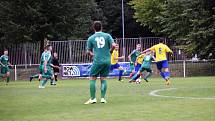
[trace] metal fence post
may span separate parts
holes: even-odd
[[[67,41],[69,42],[69,62],[72,63],[72,47],[71,40]]]
[[[24,53],[25,65],[25,69],[27,69],[27,53],[26,42],[24,45]]]
[[[183,76],[185,79],[186,75],[186,60],[184,60],[183,63]]]
[[[17,80],[17,66],[15,64],[14,69],[14,78],[16,82]]]

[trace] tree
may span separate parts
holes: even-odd
[[[115,37],[119,38],[122,37],[122,28],[121,9],[121,0],[97,0],[99,7],[101,8],[106,19],[105,30],[106,31],[110,33]],[[152,36],[153,34],[149,31],[148,27],[141,27],[139,22],[138,24],[133,17],[134,11],[127,3],[132,0],[124,0],[125,22],[125,37],[133,37],[148,36]]]
[[[135,12],[134,17],[144,26],[149,26],[157,35],[161,35],[166,36],[172,39],[176,40],[179,46],[186,50],[186,52],[190,55],[197,53],[199,54],[201,58],[206,58],[211,53],[215,54],[215,44],[214,40],[215,36],[215,26],[214,22],[215,18],[214,11],[215,2],[211,0],[131,0],[130,5],[134,8]]]
[[[102,15],[101,11],[98,7],[94,0],[0,0],[0,17],[1,15],[0,24],[0,35],[1,45],[8,43],[19,43],[28,41],[32,42],[39,41],[43,41],[45,37],[53,40],[81,39],[86,38],[90,31],[90,26],[93,20],[98,20],[96,19],[102,20]]]

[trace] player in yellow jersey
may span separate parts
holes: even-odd
[[[173,54],[173,52],[168,46],[164,44],[165,40],[164,38],[160,38],[159,40],[159,44],[157,44],[148,49],[147,48],[144,52],[143,50],[143,53],[149,51],[154,51],[155,53],[156,59],[155,57],[156,61],[155,59],[157,67],[157,68],[160,72],[160,74],[166,81],[166,85],[170,85],[170,80],[169,82],[170,75],[168,63],[166,55],[166,53],[170,53]]]
[[[124,71],[124,70],[118,63],[118,61],[124,59],[124,56],[119,57],[119,51],[118,53],[119,47],[119,46],[120,45],[116,44],[115,48],[111,54],[111,64],[110,71],[114,71],[112,70],[117,69],[119,70],[119,76],[118,81],[122,81],[122,75]]]

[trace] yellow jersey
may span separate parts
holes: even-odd
[[[154,61],[160,61],[167,60],[166,54],[167,52],[171,52],[172,54],[172,50],[166,45],[162,43],[158,43],[160,44],[157,44],[151,47],[150,50],[155,52],[156,54],[156,60]]]
[[[112,54],[111,55],[111,65],[117,64],[118,62],[118,58],[119,54],[118,50],[113,50]],[[117,60],[115,59],[113,58],[117,58]]]
[[[142,64],[143,62],[143,60],[145,56],[145,54],[142,54],[138,56],[136,60],[138,64]]]

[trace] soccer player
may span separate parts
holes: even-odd
[[[151,64],[152,60],[155,60],[155,58],[152,54],[151,51],[147,51],[145,54],[141,54],[143,58],[143,62],[140,68],[136,74],[128,81],[131,82],[135,82],[140,76],[141,78],[142,73],[145,71],[147,71],[147,75],[143,77],[145,78],[144,79],[147,83],[148,81],[148,79],[152,74]]]
[[[53,68],[52,68],[53,66],[51,62],[52,62],[52,54],[51,56],[52,47],[51,45],[47,45],[46,47],[47,51],[42,54],[40,62],[40,67],[39,65],[40,72],[41,72],[43,73],[39,75],[41,76],[39,78],[43,76],[41,75],[43,75],[51,77],[51,82],[54,82]],[[45,84],[48,82],[46,81],[50,78],[45,78],[41,80],[40,83],[39,88],[45,88]]]
[[[112,52],[115,47],[115,44],[113,39],[110,34],[109,34],[102,32],[102,23],[99,21],[95,21],[93,25],[93,28],[95,32],[93,35],[88,38],[87,45],[87,50],[89,55],[93,56],[93,62],[92,66],[90,70],[90,99],[84,104],[92,104],[97,102],[96,97],[96,81],[97,77],[100,77],[101,83],[101,103],[105,103],[107,102],[105,98],[107,87],[107,83],[105,79],[109,74],[110,67],[111,63],[111,59],[110,48]]]
[[[55,82],[59,81],[57,79],[58,73],[59,75],[60,65],[58,59],[58,55],[55,51],[53,54],[53,56],[52,63],[54,72],[54,76]],[[51,85],[56,85],[56,83],[52,82],[51,81]]]
[[[157,44],[148,49],[147,49],[144,51],[142,52],[153,51],[154,51],[156,56],[155,62],[156,60],[157,69],[159,70],[160,74],[166,81],[166,85],[170,85],[170,76],[169,67],[166,55],[166,53],[171,53],[172,56],[173,52],[168,46],[164,44],[165,40],[164,38],[160,38],[159,40],[159,44]]]
[[[141,54],[140,49],[141,51],[141,46],[142,45],[138,44],[136,45],[136,49],[132,51],[133,52],[129,54],[128,58],[130,62],[130,73],[131,71],[130,77],[132,77],[132,76],[135,72],[135,65],[137,57]]]
[[[34,79],[32,78],[37,78],[39,81],[43,78],[47,78],[51,79],[52,78],[48,75],[41,74],[44,73],[41,71],[43,70],[39,68],[39,72],[40,70],[39,74],[38,74],[31,76],[30,77],[30,82]],[[45,53],[46,55],[47,50],[47,46],[44,47],[44,52],[42,53],[41,58],[44,57]],[[40,65],[41,65],[41,64],[40,63]]]
[[[119,51],[118,53],[119,47],[119,46],[120,45],[116,44],[115,48],[111,54],[111,64],[110,71],[114,71],[112,70],[117,69],[119,70],[119,76],[118,81],[124,81],[122,79],[122,75],[124,71],[124,69],[118,64],[118,60],[120,60],[124,59],[124,56],[119,57]]]
[[[9,83],[10,79],[10,71],[9,66],[13,67],[13,65],[9,62],[8,51],[6,48],[4,51],[4,53],[0,58],[0,63],[1,71],[1,75],[4,81],[6,78],[6,85]]]

